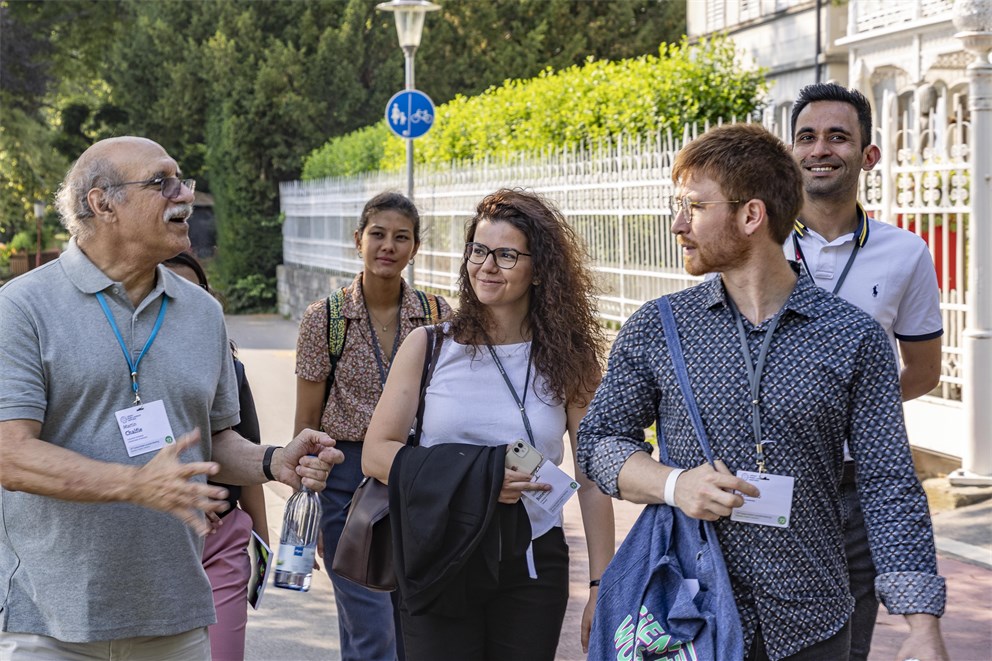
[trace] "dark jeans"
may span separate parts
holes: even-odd
[[[499,562],[499,586],[490,599],[462,617],[448,617],[430,614],[412,616],[401,606],[405,650],[408,661],[552,661],[555,656],[568,598],[568,547],[561,528],[557,527],[533,541],[537,579],[529,578],[525,557],[505,558]]]
[[[849,661],[850,637],[850,621],[839,632],[832,637],[808,647],[793,655],[784,658],[779,661]],[[745,661],[771,661],[766,651],[761,631],[759,627],[755,635],[751,650],[747,656]]]
[[[332,467],[325,488],[320,494],[322,508],[321,527],[324,543],[325,567],[333,585],[338,616],[341,655],[342,661],[391,661],[403,659],[403,654],[399,620],[391,593],[374,592],[336,575],[331,569],[331,562],[347,516],[347,508],[358,485],[363,478],[361,467],[362,442],[337,441],[336,447],[345,455],[344,463]]]
[[[863,514],[854,479],[853,462],[846,462],[841,488],[842,510],[844,514],[845,530],[845,548],[848,566],[850,589],[855,599],[855,609],[850,621],[851,635],[850,661],[867,661],[879,607],[874,585],[876,573],[870,552]]]

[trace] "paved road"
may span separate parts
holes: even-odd
[[[948,609],[941,623],[953,661],[992,661],[992,501],[957,510],[937,513],[934,517],[941,572],[948,582]],[[337,622],[332,590],[325,572],[318,572],[308,593],[298,593],[267,586],[261,610],[249,613],[246,660],[251,661],[339,661]],[[237,342],[258,406],[263,442],[281,445],[291,436],[295,397],[294,354],[297,325],[276,316],[240,316],[228,318],[230,336]],[[587,594],[588,566],[577,503],[574,497],[565,510],[565,533],[572,552],[570,599],[556,661],[584,661],[577,630]],[[888,616],[882,608],[873,642],[872,661],[891,661],[907,629],[902,617]],[[289,491],[288,487],[267,485],[267,494],[271,539],[277,541],[281,524],[282,508]],[[629,530],[641,508],[618,500],[615,504],[618,541]]]

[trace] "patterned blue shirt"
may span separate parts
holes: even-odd
[[[760,384],[761,435],[775,443],[764,445],[767,472],[796,478],[790,525],[786,529],[720,519],[716,525],[741,615],[747,650],[759,622],[772,660],[790,655],[836,634],[851,617],[854,601],[850,594],[843,545],[841,503],[839,493],[846,439],[857,467],[857,483],[877,572],[876,589],[891,614],[942,614],[946,598],[944,580],[937,574],[933,535],[926,498],[914,470],[904,424],[898,374],[893,352],[883,329],[862,310],[819,288],[803,273],[785,305],[769,349]],[[579,429],[578,465],[606,492],[618,498],[617,478],[622,466],[635,451],[652,451],[642,431],[658,420],[659,443],[664,438],[673,465],[690,469],[705,461],[680,394],[655,302],[649,302],[628,319],[614,344],[606,374]],[[748,374],[736,325],[720,277],[670,296],[692,387],[714,452],[732,471],[757,469]],[[755,326],[742,316],[753,365],[770,320]]]

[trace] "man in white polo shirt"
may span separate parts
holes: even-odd
[[[883,326],[901,363],[900,381],[903,401],[927,394],[938,384],[940,375],[942,322],[935,269],[926,243],[912,232],[869,218],[857,200],[860,172],[870,170],[880,161],[880,149],[871,143],[872,124],[870,103],[860,92],[829,83],[809,85],[801,90],[792,112],[793,154],[803,176],[805,202],[793,233],[784,246],[787,257],[798,262],[817,284],[865,310]],[[857,602],[852,617],[851,661],[867,659],[878,607],[874,586],[875,574],[855,482],[854,463],[849,460],[845,465],[842,493],[846,511],[846,542],[851,590]]]

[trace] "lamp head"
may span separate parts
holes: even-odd
[[[376,9],[382,11],[393,12],[400,46],[404,50],[417,48],[420,44],[426,13],[440,9],[440,6],[426,0],[393,0],[376,5]]]

